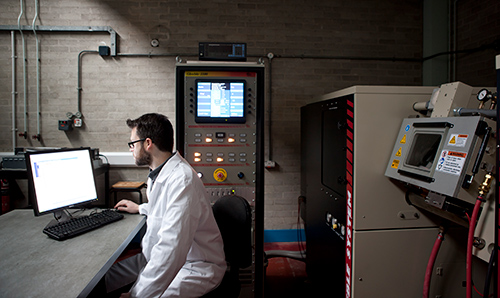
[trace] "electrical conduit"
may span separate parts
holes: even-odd
[[[39,142],[41,138],[41,131],[40,126],[41,128],[40,116],[41,112],[40,105],[40,58],[39,45],[39,41],[35,27],[35,24],[38,17],[38,11],[39,5],[38,0],[35,0],[35,15],[32,22],[32,27],[34,34],[34,35],[36,42],[36,63],[37,79],[36,83],[37,89],[37,134],[33,136],[33,139],[37,139]]]
[[[21,9],[20,13],[18,17],[18,24],[19,30],[21,34],[22,39],[23,55],[23,71],[24,93],[24,132],[19,135],[19,136],[23,136],[26,140],[27,136],[27,83],[27,74],[26,57],[26,53],[25,40],[22,28],[20,24],[20,22],[21,18],[24,13],[24,0],[20,0],[20,9]]]
[[[16,132],[17,134],[16,123],[16,92],[17,94],[16,87],[16,65],[15,61],[16,57],[15,52],[15,31],[11,31],[11,37],[12,59],[12,142],[13,152],[17,146],[17,137]]]

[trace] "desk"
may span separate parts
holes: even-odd
[[[35,217],[32,210],[15,210],[0,216],[0,296],[5,297],[86,297],[145,224],[147,219],[143,216],[136,214],[124,214],[125,218],[95,230],[64,241],[57,241],[47,237],[41,230],[54,218],[50,215]]]

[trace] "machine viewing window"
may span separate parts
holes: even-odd
[[[198,123],[245,123],[246,119],[245,114],[246,110],[245,105],[245,81],[241,80],[196,80],[196,106],[195,121]]]
[[[405,164],[416,167],[421,170],[427,171],[429,172],[432,168],[435,158],[441,142],[442,137],[441,134],[423,133],[416,133],[414,136],[412,145]]]
[[[28,180],[34,191],[33,204],[34,212],[36,216],[61,210],[97,200],[97,195],[91,158],[89,148],[79,148],[77,149],[65,149],[46,151],[35,151],[26,153],[26,157],[28,173]]]

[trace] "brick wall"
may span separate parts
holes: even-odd
[[[456,7],[456,50],[466,52],[458,54],[456,66],[457,72],[456,80],[461,81],[472,86],[496,86],[495,56],[500,54],[500,1],[476,1],[468,0],[466,1],[458,1]]]
[[[345,1],[331,0],[315,1],[253,0],[240,3],[228,0],[198,1],[67,0],[63,1],[46,0],[41,2],[38,24],[48,26],[110,26],[118,33],[118,53],[172,54],[172,57],[101,57],[93,52],[82,56],[82,98],[81,111],[84,116],[84,126],[69,133],[57,131],[57,120],[64,119],[67,112],[75,113],[77,109],[77,72],[78,54],[83,50],[97,50],[98,46],[110,43],[109,33],[39,33],[41,56],[41,142],[30,138],[37,133],[36,113],[35,35],[26,32],[28,79],[28,139],[17,138],[18,146],[90,146],[100,148],[101,152],[124,152],[130,134],[124,119],[134,118],[144,113],[154,111],[166,114],[175,123],[175,93],[174,84],[175,54],[187,59],[196,59],[198,41],[226,41],[247,42],[251,62],[272,52],[272,85],[267,76],[266,86],[272,93],[272,102],[266,101],[266,120],[271,110],[271,135],[266,138],[266,156],[271,143],[273,158],[279,166],[274,170],[265,172],[265,229],[286,229],[295,227],[297,220],[297,198],[300,193],[300,107],[314,101],[320,95],[354,85],[421,85],[422,64],[411,59],[422,58],[422,2],[417,0],[407,1],[387,0],[375,1],[361,0]],[[11,116],[11,32],[0,31],[0,152],[12,151]],[[16,36],[17,129],[23,132],[24,122],[21,37],[17,31]],[[0,12],[0,25],[16,25],[19,12],[19,1],[3,0]],[[112,168],[111,183],[121,179],[135,179],[146,174],[144,169]],[[31,25],[34,14],[33,3],[27,3],[21,25]],[[151,38],[157,38],[161,45],[156,48],[150,46]],[[270,65],[266,58],[267,72]]]

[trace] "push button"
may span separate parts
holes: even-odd
[[[222,182],[226,180],[227,176],[227,172],[222,168],[218,168],[214,171],[213,175],[214,179],[219,182]]]

